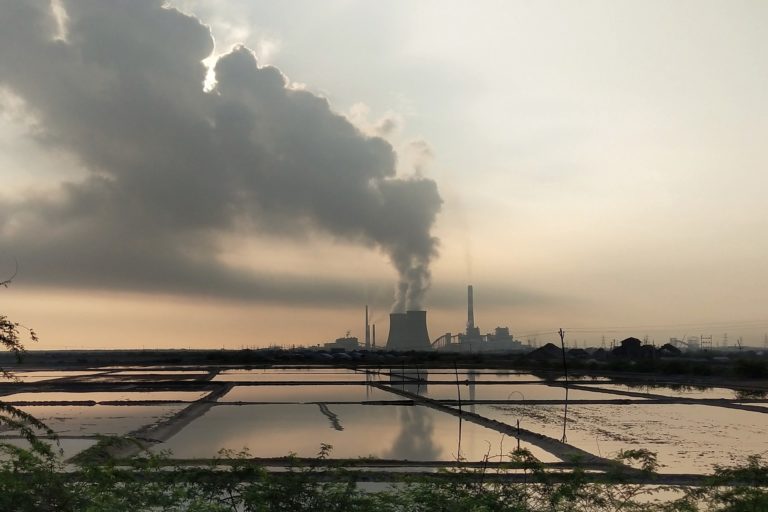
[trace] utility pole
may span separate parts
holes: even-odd
[[[561,440],[565,444],[567,441],[566,433],[567,423],[568,392],[568,377],[566,357],[564,339],[565,333],[561,327],[558,332],[561,340],[561,344],[563,363],[564,368],[565,386],[566,393],[565,396],[564,417],[563,426],[563,434]]]

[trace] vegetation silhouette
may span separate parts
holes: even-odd
[[[41,440],[37,435],[41,432],[58,445],[58,440],[54,431],[31,415],[0,400],[0,427],[4,430],[15,431],[29,443],[31,451],[21,451],[15,446],[5,442],[0,442],[0,451],[15,453],[18,457],[24,457],[37,455],[50,460],[54,455],[51,445]],[[4,349],[13,353],[17,361],[20,361],[25,351],[24,345],[20,330],[26,330],[30,340],[34,342],[39,341],[36,332],[32,329],[28,328],[0,313],[0,344]],[[13,275],[0,282],[0,287],[7,289],[18,273],[18,263],[16,263]],[[13,373],[4,368],[0,368],[0,373],[3,378],[17,380]]]
[[[126,511],[251,512],[355,511],[412,512],[443,511],[558,512],[579,511],[602,512],[728,512],[768,510],[768,464],[757,455],[738,467],[720,468],[702,485],[691,487],[652,485],[632,479],[618,464],[597,482],[588,471],[578,467],[566,477],[549,471],[526,449],[510,452],[509,467],[440,470],[429,476],[401,476],[398,482],[382,490],[360,488],[355,472],[333,464],[329,459],[332,447],[323,443],[316,458],[308,463],[289,457],[284,471],[270,472],[253,459],[248,451],[224,451],[206,464],[174,465],[168,453],[148,453],[132,459],[82,463],[75,467],[66,467],[56,456],[46,459],[20,447],[8,453],[11,457],[0,461],[0,510],[24,512],[39,511]],[[646,449],[621,451],[616,457],[616,461],[636,467],[652,482],[658,466],[655,455]],[[675,493],[673,498],[655,499],[660,492]],[[503,478],[506,474],[518,476],[516,480]]]

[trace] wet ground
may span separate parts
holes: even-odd
[[[620,382],[605,378],[575,378],[568,384],[566,417],[566,384],[560,378],[499,370],[426,370],[419,368],[389,368],[275,367],[259,369],[200,367],[177,369],[170,367],[104,367],[83,371],[26,370],[17,374],[18,381],[0,383],[0,399],[46,422],[60,437],[66,458],[94,448],[101,435],[129,436],[139,440],[113,454],[120,456],[139,455],[142,446],[150,451],[170,451],[176,459],[204,459],[216,456],[219,449],[248,450],[249,457],[316,456],[322,444],[332,444],[331,458],[401,461],[400,468],[461,460],[503,462],[518,442],[545,463],[567,462],[575,453],[597,469],[621,449],[646,448],[657,453],[664,473],[695,474],[710,473],[714,465],[741,462],[749,455],[768,453],[768,401],[764,389],[731,389],[726,385],[692,386],[674,382]],[[0,430],[0,441],[24,446],[17,430]]]

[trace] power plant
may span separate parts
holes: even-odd
[[[446,333],[433,341],[430,340],[427,325],[427,312],[423,310],[409,310],[404,313],[391,313],[389,333],[385,347],[376,346],[376,325],[370,323],[369,306],[365,305],[364,343],[359,345],[358,338],[347,335],[334,341],[323,345],[324,349],[334,351],[356,351],[362,349],[366,351],[375,351],[382,348],[392,351],[427,351],[436,350],[463,352],[507,352],[523,349],[522,343],[514,339],[508,327],[496,327],[492,333],[482,334],[479,327],[475,324],[474,305],[474,290],[472,285],[467,286],[467,319],[465,332],[457,334]]]
[[[472,284],[467,286],[467,315],[466,332],[457,334],[447,333],[435,340],[432,346],[438,350],[462,352],[507,352],[521,349],[523,344],[514,339],[510,332],[508,327],[496,327],[493,333],[482,335],[479,328],[475,325],[474,304],[474,292]]]
[[[412,310],[405,313],[390,313],[390,328],[386,346],[387,350],[407,351],[411,350],[420,351],[427,351],[432,350],[432,346],[430,342],[426,321],[426,311]]]

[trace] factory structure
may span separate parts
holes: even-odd
[[[467,322],[465,332],[456,334],[447,333],[440,337],[432,343],[432,347],[438,350],[460,352],[509,352],[523,349],[522,343],[514,339],[508,327],[496,327],[493,333],[481,334],[479,327],[475,325],[474,310],[473,286],[469,285],[467,291]]]
[[[323,350],[336,351],[353,351],[363,349],[367,351],[377,350],[377,348],[384,348],[393,351],[429,351],[433,349],[428,332],[426,318],[426,311],[420,310],[414,310],[403,313],[391,313],[389,333],[385,347],[377,347],[376,342],[376,324],[371,325],[369,319],[369,307],[365,305],[365,317],[364,342],[361,346],[357,337],[350,336],[349,332],[344,336],[322,346]]]
[[[369,321],[369,308],[367,304],[365,307],[365,328],[364,332],[365,336],[364,345],[361,346],[357,337],[351,336],[349,330],[344,337],[337,338],[336,341],[324,343],[321,349],[333,352],[344,351],[356,351],[362,349],[367,351],[376,350],[376,328],[375,324],[371,325]]]
[[[432,350],[432,345],[429,338],[426,320],[426,311],[420,310],[413,310],[403,313],[390,313],[390,329],[386,347],[388,350],[405,351],[415,350],[416,351],[427,351]]]
[[[493,333],[481,334],[480,328],[475,325],[474,310],[473,286],[469,285],[467,291],[467,317],[466,332],[457,334],[447,333],[431,342],[428,334],[426,318],[426,311],[413,310],[402,313],[390,313],[390,330],[386,346],[386,350],[409,351],[424,351],[433,350],[463,352],[507,352],[523,349],[522,343],[514,339],[508,327],[496,327]]]
[[[433,351],[475,353],[502,353],[525,351],[530,348],[514,338],[508,327],[496,327],[493,332],[482,334],[475,322],[473,285],[467,285],[467,318],[465,332],[447,333],[430,342],[427,324],[427,310],[413,310],[389,314],[390,327],[386,345],[376,345],[376,324],[370,324],[369,307],[365,305],[364,342],[347,331],[345,336],[307,348],[311,350],[330,352],[334,358],[359,359],[365,356],[365,352],[383,352]],[[670,342],[655,350],[653,344],[648,344],[647,336],[643,343],[639,339],[630,337],[621,341],[621,346],[613,347],[608,352],[604,346],[600,350],[575,348],[568,351],[569,357],[590,357],[594,359],[603,359],[607,357],[642,358],[679,356],[684,349],[690,352],[713,350],[713,335],[670,338]],[[562,358],[562,349],[556,345],[549,343],[528,354],[534,358]],[[719,350],[740,350],[744,349],[741,336],[732,347],[728,345],[728,335],[724,334]],[[768,348],[768,333],[764,339],[764,345]]]
[[[358,337],[350,336],[349,332],[344,336],[322,346],[323,349],[333,352],[340,351],[355,351],[359,350],[374,351],[380,348],[391,351],[429,351],[433,350],[459,352],[507,352],[523,349],[522,343],[514,339],[508,327],[496,327],[493,333],[481,334],[479,327],[475,325],[473,287],[469,284],[467,292],[467,320],[465,332],[456,334],[447,333],[430,342],[427,325],[427,312],[423,310],[410,310],[403,313],[393,313],[389,315],[390,325],[388,337],[385,347],[376,347],[376,326],[369,323],[369,307],[365,305],[365,315],[364,344],[359,343]]]

